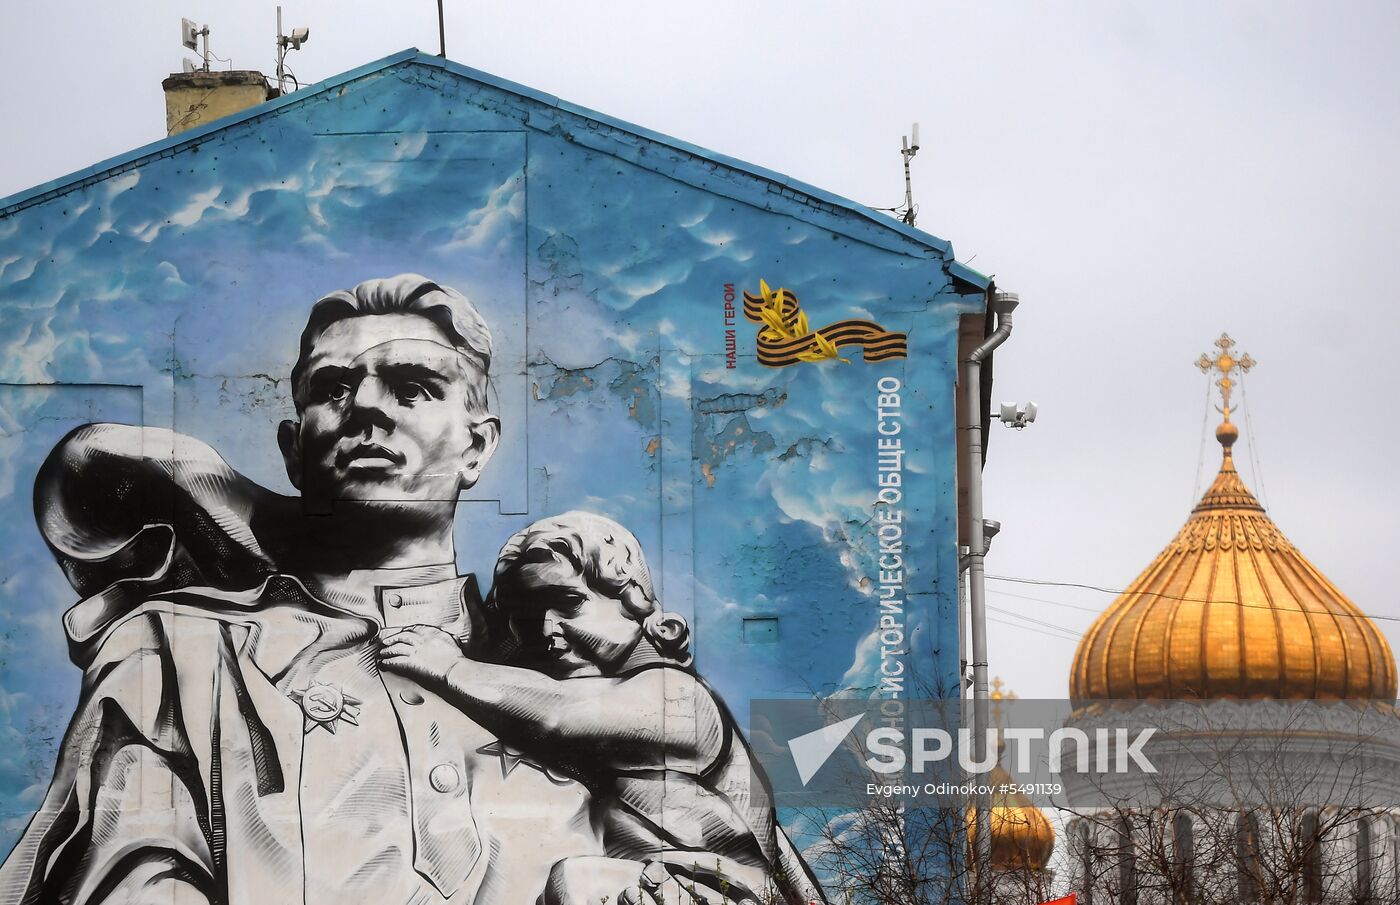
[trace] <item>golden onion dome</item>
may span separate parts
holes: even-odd
[[[1043,870],[1049,862],[1055,844],[1055,832],[1048,818],[1019,791],[998,791],[993,794],[990,814],[991,836],[991,865],[995,870]],[[988,782],[995,788],[1005,789],[1015,780],[998,764],[989,774]],[[976,808],[970,806],[966,812],[968,845],[975,851],[977,830]]]
[[[1228,396],[1225,418],[1216,435],[1224,450],[1220,471],[1176,537],[1096,621],[1080,641],[1072,669],[1070,695],[1076,703],[1094,700],[1200,698],[1286,699],[1396,699],[1396,664],[1385,638],[1367,616],[1351,602],[1284,537],[1237,474],[1230,452],[1239,432],[1228,420]]]
[[[995,870],[1043,870],[1049,862],[1055,844],[1055,832],[1048,818],[1022,793],[1014,790],[1014,780],[1000,763],[1005,744],[998,748],[998,762],[989,773],[987,782],[998,790],[992,794],[990,811],[991,839],[991,865]],[[969,807],[965,813],[968,845],[975,851],[977,828],[976,807]],[[1016,697],[1011,693],[1002,691],[1001,679],[993,681],[994,690],[989,697],[996,703],[999,724],[1001,702]]]

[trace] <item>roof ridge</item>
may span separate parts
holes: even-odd
[[[172,154],[201,143],[217,133],[308,100],[375,73],[406,64],[437,70],[521,97],[566,116],[574,116],[670,148],[769,185],[769,190],[801,204],[802,196],[811,200],[814,211],[825,205],[866,225],[893,240],[898,237],[937,254],[952,277],[978,289],[988,289],[992,279],[954,260],[950,242],[882,214],[865,205],[794,178],[561,99],[498,76],[433,55],[409,48],[187,131],[152,142],[45,183],[0,199],[0,220],[30,207],[141,165],[151,159]],[[635,164],[651,169],[646,160],[632,160]]]

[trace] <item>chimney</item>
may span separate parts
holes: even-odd
[[[246,70],[214,71],[195,70],[171,75],[162,82],[166,104],[167,132],[172,136],[246,109],[278,96],[278,92],[268,84],[266,78],[259,72]]]

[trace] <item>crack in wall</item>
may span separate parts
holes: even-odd
[[[761,394],[745,393],[731,393],[709,398],[696,400],[696,411],[700,414],[709,415],[741,412],[760,407],[776,408],[787,400],[786,392],[776,387],[770,387]]]
[[[818,447],[828,451],[833,448],[840,450],[839,446],[834,439],[830,438],[803,437],[792,444],[782,453],[775,458],[779,461],[788,461],[795,458],[804,457],[810,457]]]

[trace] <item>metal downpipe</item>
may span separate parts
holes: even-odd
[[[964,427],[968,434],[964,448],[970,533],[968,538],[967,571],[973,680],[973,762],[980,763],[986,758],[986,743],[990,720],[984,564],[986,549],[984,526],[982,474],[981,364],[986,357],[1009,337],[1012,329],[1012,313],[1020,302],[1016,293],[998,291],[993,294],[992,307],[997,316],[997,329],[962,361],[962,382],[968,422]],[[978,795],[976,803],[975,865],[978,869],[976,899],[984,902],[990,890],[988,873],[991,851],[991,800],[989,795]]]

